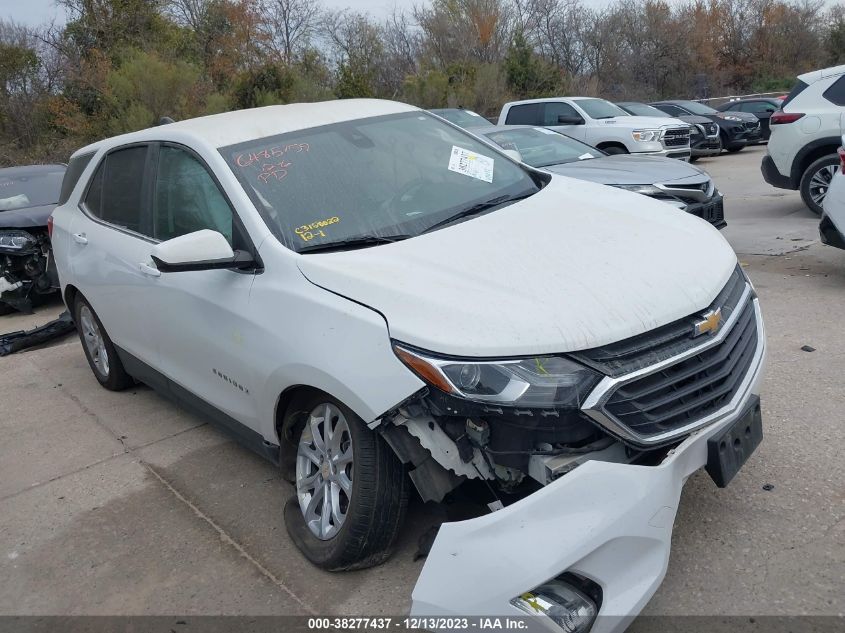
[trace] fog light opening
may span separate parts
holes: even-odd
[[[548,617],[563,631],[567,633],[587,633],[591,628],[597,616],[599,604],[585,592],[560,578],[549,581],[511,600],[511,604],[530,615]],[[571,576],[567,574],[564,578]]]

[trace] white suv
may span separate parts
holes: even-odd
[[[678,119],[662,117],[633,116],[618,106],[604,99],[585,97],[566,98],[556,97],[512,102],[504,104],[498,120],[498,125],[525,125],[546,127],[555,130],[600,149],[609,154],[644,154],[689,160],[691,155],[690,140],[690,125]]]
[[[845,116],[845,65],[809,72],[798,77],[798,82],[781,106],[781,111],[775,112],[770,119],[771,136],[768,143],[767,154],[762,160],[761,170],[767,183],[779,188],[799,190],[803,200],[809,209],[818,214],[822,214],[822,204],[839,161],[837,154]]]
[[[229,431],[240,441],[279,465],[295,487],[283,511],[288,533],[308,559],[328,570],[360,568],[384,562],[401,527],[411,485],[424,501],[438,501],[470,479],[491,514],[441,526],[413,594],[412,614],[519,615],[526,612],[564,621],[604,614],[632,616],[642,608],[666,573],[672,528],[684,481],[703,466],[720,487],[727,484],[762,439],[759,387],[766,344],[758,300],[725,239],[708,223],[644,195],[534,170],[452,124],[411,106],[388,101],[343,100],[245,110],[178,122],[98,142],[73,154],[67,177],[68,200],[53,213],[53,244],[64,299],[73,312],[91,370],[102,386],[117,391],[140,380]],[[631,618],[614,618],[603,630],[623,628]]]

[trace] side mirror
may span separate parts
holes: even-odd
[[[240,268],[249,268],[255,265],[255,261],[250,253],[243,251],[233,251],[224,236],[216,231],[204,229],[161,242],[152,248],[151,258],[160,272],[176,272]]]
[[[577,115],[559,115],[557,119],[559,125],[580,125],[585,123],[585,120],[581,116]]]
[[[518,162],[524,162],[521,154],[518,150],[514,149],[503,149],[502,152],[514,160]]]

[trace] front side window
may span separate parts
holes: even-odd
[[[601,151],[590,146],[553,131],[542,128],[517,128],[517,129],[493,132],[486,135],[494,142],[505,149],[515,149],[519,151],[525,163],[537,168],[595,158],[604,155]]]
[[[497,204],[535,193],[539,188],[528,172],[480,140],[426,113],[412,112],[349,121],[253,140],[220,150],[272,232],[286,245],[298,251],[331,244],[340,246],[370,238],[404,239],[432,229],[453,217],[480,207],[493,212]]]
[[[85,200],[85,206],[92,215],[108,223],[142,234],[150,234],[144,211],[143,181],[148,148],[144,146],[135,146],[116,150],[109,153],[97,168],[90,184]]]
[[[690,114],[679,107],[672,104],[658,104],[654,106],[671,116],[682,116]]]
[[[544,110],[544,119],[542,125],[547,126],[556,126],[561,124],[559,118],[560,116],[569,117],[578,117],[582,116],[570,105],[562,102],[546,102]]]
[[[233,213],[226,199],[215,181],[201,162],[192,154],[180,148],[164,145],[160,150],[157,168],[155,191],[153,198],[153,238],[164,241],[203,229],[218,231],[233,245]]]
[[[620,116],[628,116],[628,113],[612,103],[603,99],[579,99],[577,102],[578,106],[584,110],[591,119],[605,119]]]

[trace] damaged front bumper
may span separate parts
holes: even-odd
[[[503,509],[475,519],[442,525],[413,592],[411,616],[521,616],[525,614],[511,603],[515,598],[565,574],[590,581],[599,586],[601,597],[592,633],[610,633],[624,630],[654,594],[666,574],[672,530],[683,484],[691,474],[708,464],[708,450],[713,451],[713,438],[718,438],[752,410],[759,426],[759,389],[765,350],[762,346],[731,411],[709,425],[691,434],[655,467],[593,460],[582,464],[536,492]],[[548,617],[537,617],[536,626],[557,632],[563,630]]]

